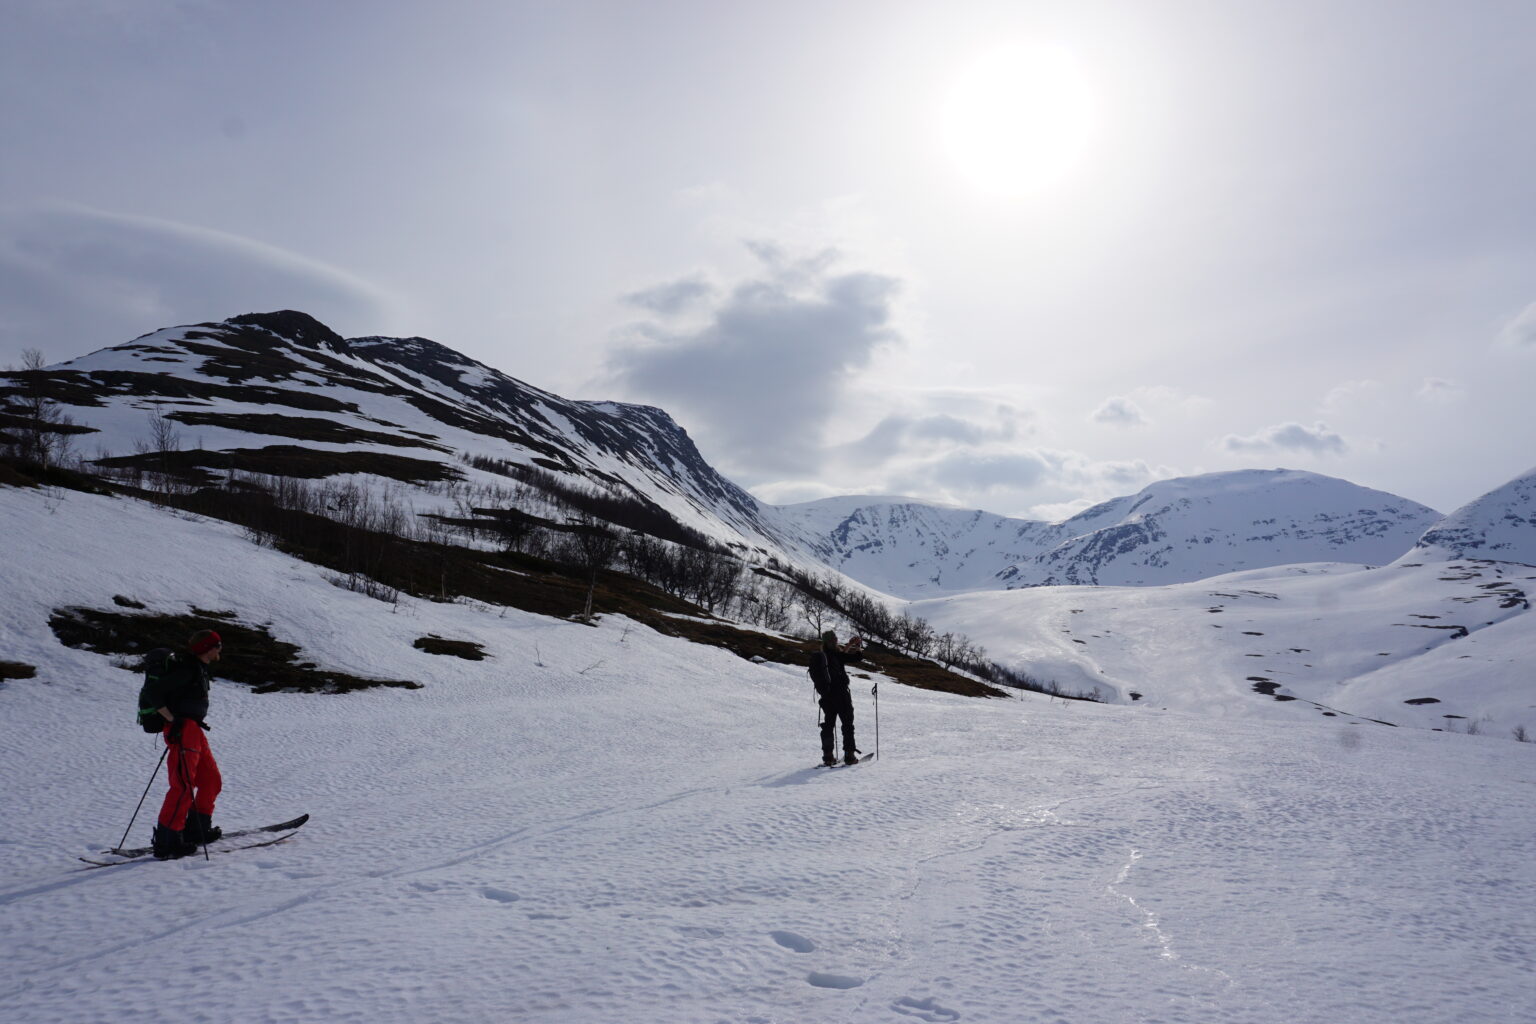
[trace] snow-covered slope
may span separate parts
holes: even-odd
[[[1113,499],[1054,525],[896,499],[836,498],[787,507],[781,512],[815,540],[815,550],[834,567],[880,590],[910,598],[984,588],[1062,585],[1156,585],[1191,581],[1238,570],[1321,560],[1384,564],[1401,555],[1440,514],[1407,499],[1314,473],[1290,470],[1242,470],[1160,481],[1134,495]]]
[[[1262,1024],[1527,1023],[1536,1011],[1529,975],[1536,944],[1530,825],[1536,814],[1531,745],[1317,718],[1290,723],[1046,700],[981,701],[881,685],[881,759],[852,769],[814,771],[815,731],[803,668],[753,663],[618,620],[590,626],[475,605],[403,600],[395,607],[329,585],[320,570],[249,542],[239,529],[116,498],[0,487],[0,535],[10,540],[0,578],[0,658],[38,666],[37,676],[3,681],[0,808],[0,1005],[8,1022],[75,1024],[161,1019],[242,1024],[463,1021],[593,1024],[1192,1021]],[[323,667],[424,683],[424,689],[330,694],[264,693],[218,680],[209,717],[226,784],[215,817],[226,825],[266,822],[307,810],[314,818],[295,839],[268,849],[78,872],[75,857],[118,842],[160,751],[131,721],[138,680],[103,656],[60,646],[47,620],[62,605],[116,608],[114,594],[136,598],[153,611],[217,610],[270,628]],[[487,661],[430,656],[411,644],[425,634],[483,642]],[[1073,589],[986,595],[1018,603],[1066,594],[1142,600],[1167,591]],[[1265,597],[1208,598],[1226,603],[1225,633]],[[157,778],[130,839],[143,841],[165,785]],[[855,690],[862,744],[872,749],[869,689]],[[1279,588],[1237,579],[1231,592]],[[226,671],[248,654],[227,646]]]
[[[1536,592],[1536,569],[1513,563],[1464,561],[1401,562],[1380,568],[1328,563],[1249,571],[1185,584],[1152,588],[1054,587],[964,595],[915,603],[914,610],[942,629],[963,626],[994,658],[1076,691],[1098,691],[1108,699],[1224,716],[1290,720],[1337,716],[1433,729],[1478,729],[1507,739],[1520,725],[1536,734],[1536,687],[1529,667],[1536,662],[1536,620],[1529,609]]]
[[[1426,532],[1406,558],[1419,559],[1440,557],[1494,559],[1536,565],[1536,467],[1528,472],[1450,514]]]

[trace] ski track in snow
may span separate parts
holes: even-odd
[[[0,531],[33,536],[37,517],[64,517],[82,561],[20,554],[0,582],[0,644],[43,671],[0,692],[11,727],[0,753],[7,834],[0,842],[0,1001],[8,1021],[89,1024],[154,1014],[174,992],[177,1019],[195,1022],[531,1021],[540,1024],[833,1024],[875,1022],[1350,1024],[1526,1023],[1535,1016],[1536,888],[1528,839],[1536,808],[1531,745],[1407,730],[1215,719],[1142,707],[1095,707],[1044,700],[978,701],[882,685],[880,759],[850,770],[815,772],[815,713],[801,668],[758,665],[614,621],[593,628],[471,606],[404,602],[395,613],[211,522],[150,519],[129,502],[0,493]],[[274,848],[74,873],[74,857],[116,842],[159,752],[128,720],[136,680],[100,656],[60,648],[45,625],[49,609],[72,602],[105,608],[119,592],[163,608],[227,608],[305,646],[305,656],[362,674],[419,679],[427,688],[334,695],[264,694],[216,683],[211,740],[227,781],[217,817],[231,827],[311,812],[302,832]],[[426,632],[484,641],[491,660],[475,663],[420,654],[409,643]],[[860,740],[873,739],[868,689],[855,689]],[[130,838],[146,836],[164,786],[158,779]]]

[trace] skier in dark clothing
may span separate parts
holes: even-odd
[[[180,858],[196,851],[198,845],[218,839],[223,832],[211,823],[215,803],[222,787],[221,775],[208,744],[206,719],[209,701],[208,665],[220,659],[222,640],[213,630],[201,630],[190,637],[186,650],[170,654],[163,670],[147,680],[143,701],[147,713],[151,708],[167,721],[162,734],[169,749],[168,770],[170,787],[163,803],[153,835],[153,853],[158,859]]]
[[[842,720],[843,763],[854,764],[858,759],[854,736],[853,708],[846,665],[863,659],[863,640],[859,637],[853,637],[845,648],[837,645],[835,631],[827,630],[822,636],[822,648],[812,655],[811,672],[823,714],[820,730],[824,765],[831,766],[837,763],[833,753],[834,732],[838,718]]]

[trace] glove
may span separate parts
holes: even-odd
[[[167,733],[167,736],[171,744],[180,744],[184,720],[177,717],[171,724]]]

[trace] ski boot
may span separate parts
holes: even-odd
[[[854,751],[848,751],[843,758],[843,764],[848,765],[852,765],[858,763],[858,754]]]
[[[222,836],[222,829],[211,824],[211,814],[202,814],[194,810],[189,813],[185,829],[185,833],[189,841],[195,846],[215,842]]]
[[[188,841],[185,832],[173,830],[165,826],[157,825],[152,834],[152,853],[157,860],[178,859],[196,852],[196,844]]]

